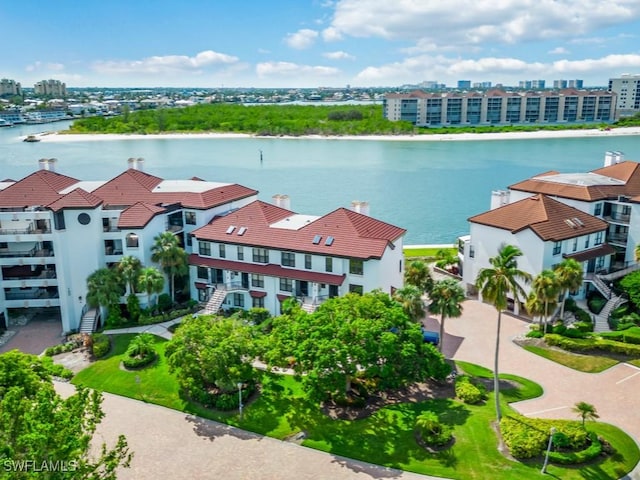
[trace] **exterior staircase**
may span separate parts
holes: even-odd
[[[226,289],[222,288],[217,288],[213,294],[207,302],[204,308],[204,314],[217,314],[221,307],[228,293]]]
[[[100,314],[98,308],[92,308],[88,309],[83,313],[79,329],[79,333],[90,334],[95,331]]]
[[[610,315],[612,311],[627,301],[625,298],[613,295],[608,301],[603,308],[599,314],[594,317],[594,332],[605,332],[610,331],[608,320]]]
[[[310,314],[315,312],[315,309],[316,311],[318,305],[317,304],[309,303],[302,303],[301,308],[304,311]]]

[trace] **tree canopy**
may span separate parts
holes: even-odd
[[[172,232],[166,231],[157,235],[154,239],[154,243],[151,249],[152,255],[151,257],[152,261],[158,263],[170,278],[171,301],[175,302],[175,277],[178,275],[186,275],[188,272],[188,255],[180,245],[178,238]]]
[[[268,340],[269,347],[264,356],[270,365],[281,365],[292,359],[296,360],[293,367],[313,396],[320,399],[334,398],[339,399],[350,397],[356,386],[361,395],[364,388],[366,394],[391,388],[397,388],[412,382],[425,380],[431,377],[442,379],[451,371],[442,356],[432,345],[424,343],[420,326],[410,320],[399,304],[391,299],[388,295],[378,291],[362,295],[352,294],[331,299],[324,303],[312,315],[295,308],[289,314],[274,319],[272,332]]]
[[[132,457],[125,438],[121,435],[112,449],[103,444],[99,454],[90,454],[90,448],[96,428],[104,416],[101,406],[101,393],[79,386],[75,394],[63,400],[55,391],[52,380],[53,365],[49,357],[41,358],[14,350],[0,355],[0,463],[3,467],[0,471],[0,479],[36,478],[41,479],[116,479],[116,468],[121,466],[128,467]]]

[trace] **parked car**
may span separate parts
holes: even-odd
[[[422,328],[423,342],[432,344],[436,346],[439,344],[440,338],[439,333],[437,332],[427,330],[424,328]]]

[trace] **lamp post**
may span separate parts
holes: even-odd
[[[551,426],[548,445],[545,456],[545,459],[540,473],[545,474],[548,463],[549,455],[551,449],[553,438],[553,436],[556,432],[556,428],[552,427]]]
[[[242,382],[238,382],[237,385],[238,389],[239,403],[239,409],[240,419],[242,419],[243,412],[242,393]]]

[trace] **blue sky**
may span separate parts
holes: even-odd
[[[38,80],[53,78],[65,82],[68,87],[295,87],[392,86],[433,80],[453,87],[459,79],[516,85],[519,80],[583,79],[586,86],[605,86],[609,78],[624,73],[640,73],[640,0],[247,0],[243,1],[213,0],[140,0],[78,1],[4,0],[0,9],[0,29],[3,47],[0,53],[0,78],[11,78],[30,88]]]

